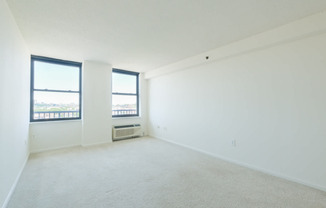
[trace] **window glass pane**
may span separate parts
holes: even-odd
[[[34,98],[33,103],[34,113],[33,117],[35,120],[42,119],[46,119],[67,118],[75,118],[79,117],[79,93],[72,93],[50,92],[46,92],[34,91]]]
[[[115,93],[132,93],[136,94],[137,92],[137,76],[133,75],[124,74],[118,73],[112,73],[112,92]]]
[[[47,63],[38,61],[34,61],[34,89],[38,89],[59,90],[64,90],[79,91],[79,67],[74,66],[58,65],[60,64]]]
[[[137,96],[118,95],[112,95],[112,114],[113,116],[122,115],[136,115],[137,113]]]

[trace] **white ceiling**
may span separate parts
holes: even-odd
[[[113,67],[142,72],[151,70],[227,44],[290,22],[326,9],[326,0],[173,0],[56,0],[7,0],[19,27],[32,54],[77,61],[90,60],[111,63]]]

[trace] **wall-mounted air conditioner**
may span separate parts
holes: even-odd
[[[113,128],[112,134],[113,141],[117,141],[118,140],[130,138],[137,137],[142,135],[141,126],[140,124],[133,124],[129,125],[125,125],[115,126],[111,127]]]

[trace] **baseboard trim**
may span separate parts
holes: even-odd
[[[18,174],[13,184],[12,185],[10,190],[2,206],[2,208],[6,208],[16,187],[23,171],[26,165],[30,154],[28,152],[28,154]]]
[[[71,145],[68,145],[51,148],[48,148],[36,150],[33,150],[32,149],[31,154],[44,152],[56,150],[68,148],[74,147],[78,147],[82,145],[79,144],[75,144]]]
[[[31,154],[45,152],[50,151],[63,149],[75,147],[87,147],[97,145],[112,143],[112,141],[107,141],[103,142],[94,143],[86,144],[76,144],[61,146],[56,147],[52,148],[48,148],[36,150],[32,150],[31,153]]]
[[[99,145],[109,144],[113,142],[114,141],[105,141],[103,142],[93,143],[87,144],[83,144],[80,146],[84,147],[87,147]]]
[[[322,191],[326,192],[326,187],[321,186],[300,180],[300,179],[295,178],[268,170],[252,165],[234,160],[221,156],[217,154],[211,153],[204,150],[187,145],[186,145],[176,142],[163,138],[151,135],[150,136],[152,137],[166,142],[180,146],[211,156],[222,160],[228,162],[257,171],[276,177],[284,179],[290,181],[307,186]]]

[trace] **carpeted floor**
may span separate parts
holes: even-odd
[[[162,141],[150,138],[140,138],[116,142],[112,144],[84,148],[80,147],[59,150],[31,155],[14,193],[7,208],[68,208],[72,207],[83,208],[182,208],[326,208],[326,193],[298,184],[294,183],[222,161],[212,157]]]

